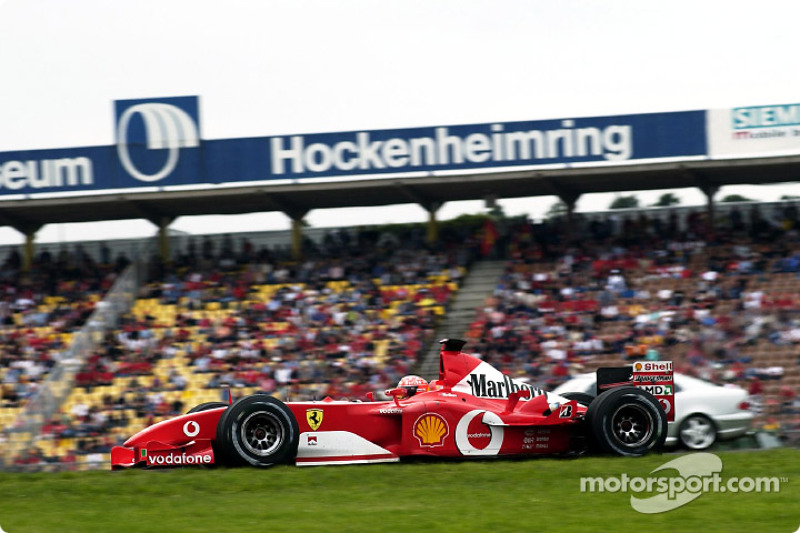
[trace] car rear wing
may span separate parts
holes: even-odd
[[[674,386],[673,365],[671,361],[661,361],[649,362],[636,362],[629,366],[615,367],[602,367],[597,369],[597,394],[616,387],[625,386],[634,386],[652,394],[663,407],[669,421],[674,421]]]

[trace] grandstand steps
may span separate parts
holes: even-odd
[[[475,263],[464,278],[463,285],[456,294],[450,308],[438,325],[434,337],[437,341],[444,338],[463,338],[470,324],[475,318],[477,309],[485,303],[487,298],[492,295],[500,277],[505,270],[506,262],[501,260],[494,261],[480,261]],[[432,344],[418,366],[416,372],[427,379],[435,379],[438,375],[438,358],[440,347],[438,342]]]

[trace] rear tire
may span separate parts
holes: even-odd
[[[635,387],[626,386],[613,389],[599,395],[587,410],[587,422],[595,441],[601,450],[617,455],[637,457],[662,448],[666,439],[668,427],[666,414],[657,399],[650,394]]]
[[[292,462],[296,456],[299,440],[299,426],[293,414],[284,403],[270,396],[262,394],[256,394],[243,398],[236,402],[225,411],[218,422],[215,448],[225,463],[233,465],[267,466]]]

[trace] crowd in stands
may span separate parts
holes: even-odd
[[[721,382],[739,383],[763,400],[760,423],[791,429],[800,413],[797,345],[800,341],[800,254],[797,211],[788,207],[775,218],[757,213],[731,215],[711,230],[702,211],[662,219],[637,213],[627,216],[577,220],[571,229],[558,218],[540,223],[506,219],[446,227],[437,246],[426,246],[423,226],[409,226],[393,232],[332,230],[320,243],[304,242],[302,261],[292,261],[286,248],[256,248],[247,240],[204,238],[179,250],[170,264],[153,263],[149,281],[140,289],[139,301],[87,360],[76,379],[76,388],[68,404],[41,428],[43,436],[68,443],[57,452],[39,447],[16,458],[17,463],[72,462],[83,456],[104,453],[136,430],[161,418],[180,414],[198,402],[197,387],[210,392],[216,401],[228,387],[242,394],[259,390],[293,400],[331,398],[363,399],[366,392],[387,389],[412,370],[433,338],[437,317],[443,314],[473,259],[480,256],[507,259],[507,269],[468,330],[468,349],[508,373],[552,388],[575,372],[588,371],[603,363],[641,358],[674,360],[680,371]],[[31,272],[22,273],[18,256],[3,266],[4,299],[0,304],[4,406],[22,403],[69,343],[69,334],[81,325],[127,261],[96,261],[75,252],[56,259],[39,257]]]
[[[572,239],[559,226],[536,226],[524,221],[510,228],[509,259],[505,273],[467,333],[472,349],[509,374],[528,377],[550,389],[574,374],[592,370],[598,366],[637,359],[674,360],[678,371],[720,383],[736,383],[749,390],[764,426],[800,429],[800,373],[800,222],[793,206],[788,206],[774,218],[762,217],[755,206],[746,224],[736,210],[712,231],[701,212],[689,214],[680,231],[677,219],[652,220],[642,213],[615,221],[608,219],[576,225]]]
[[[17,250],[12,250],[0,268],[0,407],[15,407],[36,393],[40,382],[63,354],[74,332],[81,328],[94,310],[94,305],[112,286],[117,276],[129,264],[126,256],[119,256],[113,263],[107,247],[102,247],[98,259],[87,253],[78,243],[72,250],[62,247],[54,257],[47,248],[41,252],[27,271],[22,268],[22,258]]]
[[[238,395],[259,390],[295,400],[332,397],[363,398],[368,390],[388,388],[414,367],[423,349],[431,342],[437,316],[442,315],[475,254],[474,238],[454,232],[434,248],[427,247],[414,227],[408,233],[392,234],[360,232],[352,237],[347,230],[332,231],[318,246],[307,243],[303,261],[291,261],[284,250],[254,250],[245,240],[235,252],[232,239],[225,235],[218,252],[209,238],[180,252],[174,263],[153,270],[153,278],[141,287],[138,303],[90,356],[76,377],[76,398],[43,427],[43,435],[75,446],[56,457],[43,453],[50,460],[102,453],[131,433],[131,424],[142,426],[185,411],[193,387],[215,390],[213,399],[219,399],[218,389],[232,388]],[[21,463],[42,461],[42,449],[16,458]]]

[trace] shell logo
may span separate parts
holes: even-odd
[[[413,427],[413,433],[422,447],[431,447],[443,446],[445,438],[449,435],[449,427],[446,420],[440,415],[433,413],[425,413],[417,419]]]
[[[634,367],[635,370],[637,371],[641,371],[642,369],[642,364],[640,363],[636,363]]]

